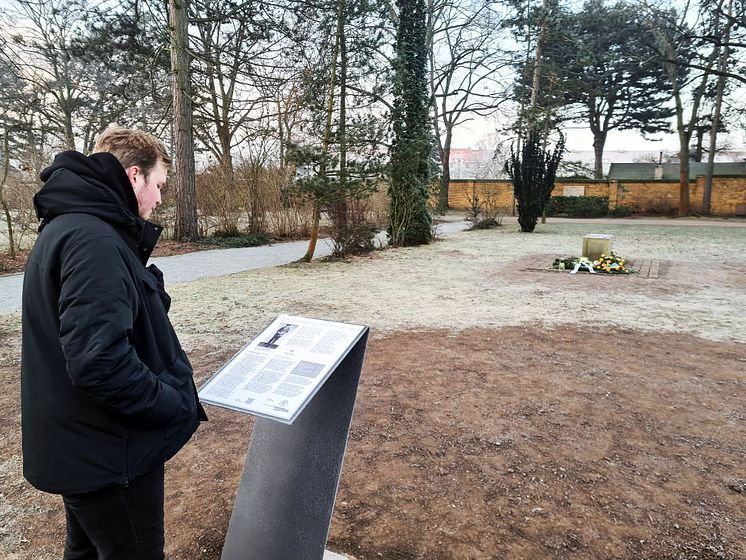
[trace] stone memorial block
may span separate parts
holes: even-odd
[[[613,236],[605,234],[590,234],[583,237],[582,256],[586,257],[592,261],[598,259],[602,254],[609,255],[612,250],[612,246]]]

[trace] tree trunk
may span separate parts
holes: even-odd
[[[169,0],[170,36],[170,47],[173,93],[174,121],[174,149],[175,157],[174,168],[176,179],[176,209],[174,238],[181,241],[194,240],[198,233],[196,197],[192,102],[190,78],[190,57],[188,47],[188,0]]]
[[[285,159],[286,141],[284,137],[283,114],[280,100],[279,99],[276,101],[277,113],[278,135],[279,141],[279,167],[282,168],[285,166]]]
[[[703,191],[703,215],[709,215],[711,211],[711,198],[714,170],[714,160],[716,149],[717,134],[720,122],[723,97],[726,83],[726,73],[730,51],[729,45],[731,28],[732,0],[730,0],[728,12],[728,23],[726,23],[726,28],[724,38],[724,46],[718,62],[718,68],[719,74],[716,89],[716,96],[710,136],[706,181]]]
[[[347,147],[346,124],[346,97],[347,75],[347,50],[345,29],[344,22],[345,0],[340,0],[341,5],[340,12],[341,24],[338,28],[340,39],[340,69],[339,92],[340,107],[339,112],[338,139],[340,153],[339,174],[340,185],[346,190],[347,186]]]
[[[722,101],[726,78],[721,74],[718,79],[716,97],[716,103],[714,111],[710,136],[708,157],[706,179],[703,191],[703,204],[702,211],[704,215],[709,215],[711,211],[711,199],[714,171],[714,161],[716,150],[717,131],[720,120]]]
[[[446,212],[449,207],[448,194],[449,196],[449,187],[451,178],[450,167],[450,157],[452,138],[452,128],[447,127],[445,133],[445,142],[442,151],[442,172],[440,188],[439,192],[438,209],[441,212]]]
[[[10,256],[14,259],[16,255],[15,248],[15,244],[13,234],[13,227],[10,209],[4,197],[4,189],[9,173],[9,131],[6,130],[3,143],[3,161],[2,176],[0,179],[0,201],[5,217],[8,234],[10,252]]]
[[[681,91],[676,87],[674,87],[674,95],[677,123],[677,129],[679,140],[680,193],[679,200],[678,217],[690,215],[689,178],[689,143],[691,135],[687,133],[687,128],[684,123],[683,118],[683,105],[681,95]],[[692,117],[694,120],[695,116],[693,111]]]
[[[532,87],[532,91],[530,103],[530,130],[536,130],[538,126],[536,111],[541,80],[541,62],[543,50],[549,23],[549,13],[550,7],[549,0],[543,0],[543,9],[542,22],[536,46],[533,72]],[[541,220],[542,224],[546,223],[546,212],[542,209]],[[544,138],[544,143],[546,143],[548,136],[548,131],[545,131]],[[545,124],[548,124],[548,119]]]
[[[680,140],[680,149],[679,153],[680,163],[680,196],[679,201],[678,216],[681,217],[687,216],[691,214],[689,190],[689,159],[688,138]]]
[[[67,150],[75,150],[75,140],[72,123],[72,116],[67,106],[64,109],[65,144]],[[70,102],[67,100],[66,105]]]
[[[322,183],[326,180],[327,172],[327,164],[334,106],[334,94],[336,82],[337,62],[343,34],[344,20],[345,0],[339,0],[338,6],[337,25],[335,36],[335,44],[332,57],[326,111],[326,119],[322,144],[322,150],[319,174]],[[312,261],[318,237],[321,211],[321,196],[317,192],[314,201],[312,220],[308,250],[302,260],[308,263]]]
[[[697,141],[696,144],[695,151],[693,155],[693,162],[701,162],[703,154],[703,139],[706,128],[702,127],[697,127],[696,132]]]
[[[541,62],[543,49],[549,22],[549,13],[550,7],[549,0],[543,0],[543,7],[542,22],[536,46],[534,61],[531,98],[530,103],[530,128],[536,127],[536,118],[535,111],[538,100],[538,96],[540,88],[541,76]]]
[[[603,179],[603,158],[604,148],[607,136],[607,132],[597,131],[594,134],[594,140],[593,144],[594,150],[594,179],[599,180]]]
[[[321,208],[320,207],[320,200],[316,199],[313,204],[312,221],[309,243],[307,251],[302,260],[308,263],[311,261],[315,252],[315,248],[317,243],[319,230]]]

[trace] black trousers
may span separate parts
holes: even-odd
[[[164,560],[164,531],[163,514],[164,492],[164,470],[162,466],[153,472],[133,480],[127,487],[119,486],[87,493],[63,496],[67,525],[67,532],[63,560]]]

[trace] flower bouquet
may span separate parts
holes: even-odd
[[[635,272],[626,265],[626,261],[615,252],[611,252],[609,256],[602,254],[598,260],[592,261],[585,257],[574,257],[576,256],[558,258],[553,261],[552,268],[556,270],[581,271],[585,270],[590,272],[591,267],[595,272],[610,274],[629,274]]]
[[[555,259],[552,265],[552,268],[558,270],[572,270],[579,260],[579,257],[567,257],[565,258],[559,258]]]
[[[593,262],[594,268],[595,271],[609,274],[628,274],[634,272],[626,266],[625,259],[620,257],[617,253],[612,251],[609,255],[602,254],[599,259]]]

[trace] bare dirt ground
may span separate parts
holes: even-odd
[[[576,276],[523,270],[531,255],[577,253],[579,226],[557,224],[532,237],[511,232],[467,232],[424,248],[388,251],[349,262],[284,267],[201,281],[175,288],[172,317],[194,363],[199,383],[280,311],[365,323],[373,327],[329,539],[329,549],[354,555],[358,560],[551,559],[746,560],[746,318],[746,230],[615,229],[619,249],[626,257],[666,259],[661,279]],[[167,468],[167,552],[171,560],[218,559],[251,431],[251,418],[211,407],[211,418]],[[65,526],[58,498],[36,492],[21,478],[17,315],[0,316],[0,382],[7,388],[0,395],[0,556],[10,560],[59,558]]]

